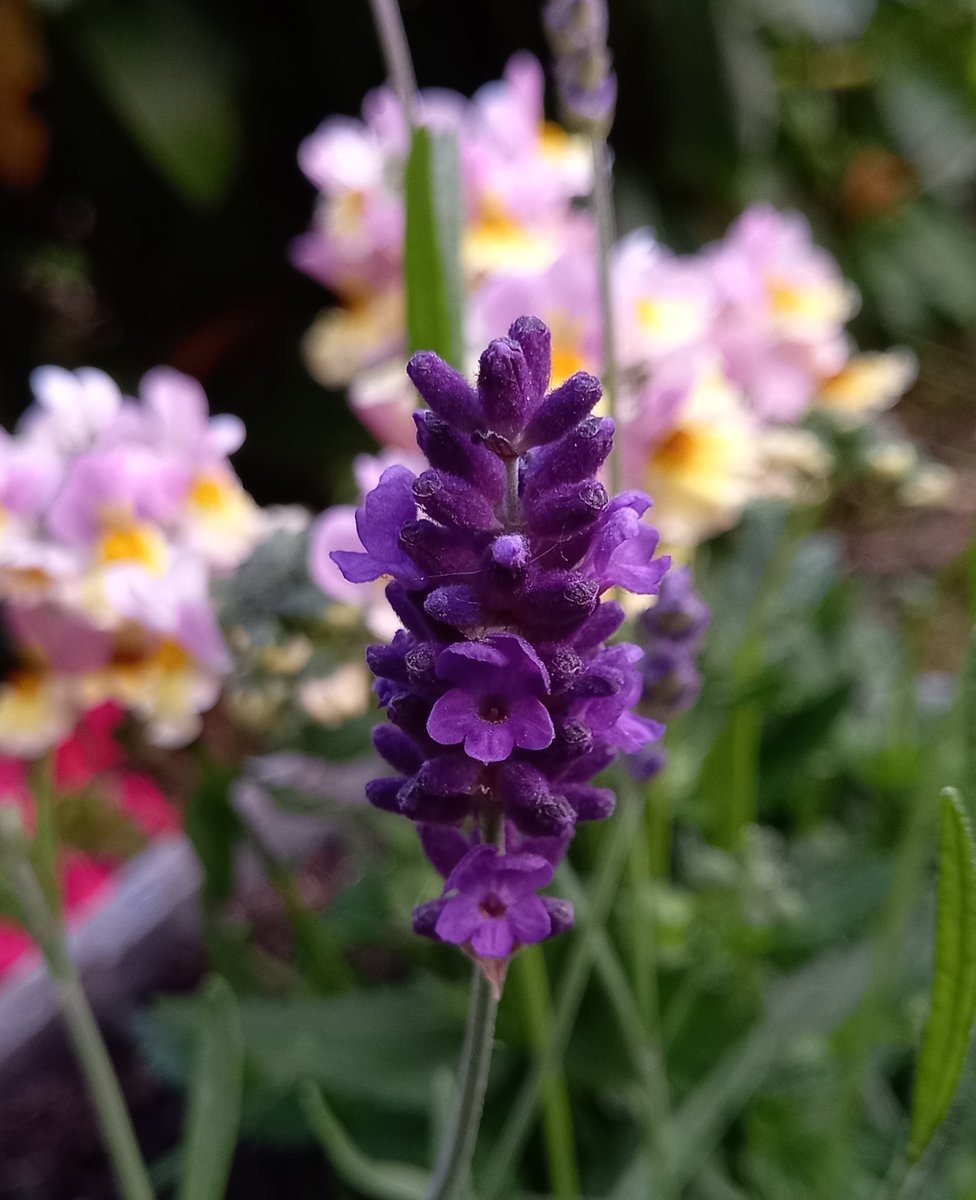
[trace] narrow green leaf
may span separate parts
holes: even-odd
[[[241,1019],[233,991],[223,978],[214,975],[207,985],[204,994],[204,1011],[193,1070],[182,1148],[182,1169],[178,1200],[220,1200],[224,1195],[238,1133],[242,1105],[244,1053]]]
[[[86,5],[66,21],[100,89],[142,152],[186,200],[203,208],[220,203],[232,182],[241,143],[241,124],[233,89],[233,64],[216,34],[194,7],[169,0],[163,5]]]
[[[918,1063],[908,1152],[909,1162],[917,1162],[951,1107],[967,1056],[976,1008],[976,867],[972,835],[962,802],[955,789],[945,789],[942,795],[935,957],[931,1008]]]
[[[364,1154],[350,1138],[327,1104],[320,1090],[314,1082],[306,1081],[299,1087],[299,1098],[310,1128],[322,1146],[338,1174],[352,1187],[375,1200],[423,1200],[428,1191],[429,1181],[427,1174],[411,1164],[376,1161]]]
[[[234,772],[213,762],[206,762],[203,767],[200,781],[188,801],[184,817],[185,831],[193,844],[204,870],[204,898],[210,904],[219,903],[229,898],[233,890],[234,874],[234,851],[243,834],[241,821],[231,804],[229,794]]]
[[[407,337],[409,350],[433,350],[457,368],[462,370],[464,357],[462,324],[463,292],[461,265],[461,206],[458,149],[455,135],[447,131],[433,131],[419,125],[414,130],[405,178],[406,230],[404,250]]]

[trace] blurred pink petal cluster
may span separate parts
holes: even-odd
[[[136,848],[146,842],[178,833],[181,826],[177,812],[150,777],[122,768],[123,754],[113,736],[123,715],[117,706],[108,704],[92,710],[84,716],[70,736],[58,746],[53,763],[53,782],[60,802],[68,804],[78,799],[98,806],[114,828],[108,835],[100,824],[100,839]],[[111,895],[112,877],[122,857],[117,850],[96,855],[63,846],[60,853],[59,876],[63,904],[69,926],[82,920]],[[0,805],[15,805],[28,829],[35,826],[36,818],[27,765],[20,759],[0,756]],[[0,920],[0,978],[16,966],[28,965],[37,957],[28,934],[16,923]]]
[[[758,204],[740,216],[721,241],[685,257],[673,254],[644,229],[623,237],[614,250],[612,273],[620,379],[618,410],[626,485],[647,489],[655,498],[655,522],[672,545],[691,546],[734,523],[750,498],[765,493],[783,454],[812,472],[828,467],[818,442],[797,425],[813,406],[853,423],[894,403],[915,377],[915,359],[905,350],[859,355],[845,330],[859,300],[829,253],[815,245],[804,217]],[[587,145],[543,118],[543,69],[530,55],[513,57],[502,79],[483,88],[469,100],[448,92],[423,92],[420,113],[431,124],[456,129],[460,148],[465,225],[462,245],[467,294],[466,341],[472,351],[528,312],[542,318],[553,334],[553,384],[581,369],[600,375],[600,318],[596,283],[594,222],[584,202],[592,180]],[[404,213],[400,190],[408,140],[394,95],[383,88],[366,97],[362,120],[333,116],[301,145],[299,164],[320,192],[312,229],[293,245],[293,261],[335,293],[339,304],[321,315],[306,337],[309,369],[326,386],[347,386],[354,411],[381,442],[394,451],[413,453],[415,396],[405,377],[401,278]],[[784,429],[796,434],[784,451]]]
[[[15,435],[0,433],[0,587],[15,664],[0,687],[0,751],[24,758],[35,757],[64,739],[87,709],[112,701],[145,720],[149,737],[161,744],[181,744],[197,734],[200,714],[214,703],[229,659],[208,596],[212,576],[234,569],[250,552],[260,532],[260,511],[243,489],[227,458],[243,441],[244,429],[237,417],[209,417],[207,398],[197,381],[163,366],[145,374],[137,398],[125,397],[111,379],[99,370],[41,367],[31,377],[36,402],[23,417]]]

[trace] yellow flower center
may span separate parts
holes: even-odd
[[[190,662],[190,657],[182,647],[175,641],[168,639],[161,642],[153,656],[153,663],[165,672],[176,672],[184,670]]]
[[[546,120],[542,122],[539,134],[541,151],[544,156],[550,158],[562,157],[571,149],[572,141],[570,136],[565,129],[555,122]]]
[[[672,431],[654,450],[651,461],[653,466],[665,471],[692,471],[701,464],[703,448],[701,439],[687,429],[679,428]]]
[[[665,305],[657,300],[645,298],[638,300],[636,307],[639,324],[648,332],[660,332],[665,325],[666,315]]]
[[[126,562],[137,563],[156,573],[163,571],[166,557],[166,542],[160,532],[149,524],[132,523],[111,528],[102,538],[96,553],[97,560],[103,564]]]
[[[811,307],[811,296],[804,291],[781,282],[774,281],[769,284],[769,297],[772,310],[776,316],[787,317],[801,314]]]
[[[189,495],[189,502],[196,507],[213,512],[226,506],[229,498],[230,489],[225,481],[213,475],[200,475],[192,485]]]
[[[545,314],[550,329],[552,342],[551,387],[556,387],[578,371],[585,370],[587,365],[582,348],[583,321],[564,311],[555,310]]]

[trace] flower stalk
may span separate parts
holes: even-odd
[[[26,927],[41,950],[55,990],[72,1046],[90,1092],[122,1200],[155,1200],[154,1192],[139,1147],[118,1079],[74,963],[70,956],[62,923],[48,898],[15,833],[4,830],[0,837],[0,859],[13,882]]]
[[[498,1002],[492,985],[476,964],[472,973],[471,998],[451,1121],[439,1151],[427,1200],[457,1200],[464,1195],[479,1131],[490,1067]]]
[[[397,95],[407,124],[412,127],[416,124],[416,106],[417,84],[398,0],[370,0],[371,8],[390,82]]]
[[[611,275],[612,252],[615,241],[615,223],[612,193],[612,169],[610,153],[605,133],[599,131],[591,134],[591,150],[593,161],[593,205],[597,228],[598,246],[597,264],[601,319],[602,381],[609,416],[616,422],[618,418],[618,386],[616,362],[616,342]],[[616,491],[620,485],[619,452],[611,455],[607,465],[610,489]]]

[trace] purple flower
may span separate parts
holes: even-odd
[[[641,522],[641,517],[651,506],[651,500],[640,492],[630,492],[617,497],[609,506],[600,529],[593,540],[589,561],[590,566],[599,579],[601,592],[611,587],[621,587],[636,594],[651,595],[657,592],[670,565],[670,556],[653,558],[659,540],[657,530]]]
[[[387,470],[356,516],[364,553],[333,550],[332,558],[350,582],[392,575],[386,596],[403,626],[389,645],[370,646],[366,654],[390,723],[374,741],[395,774],[372,781],[366,792],[373,805],[416,821],[426,854],[446,879],[445,894],[414,911],[416,931],[467,948],[499,988],[508,959],[519,947],[568,929],[573,915],[566,903],[536,893],[550,881],[579,821],[602,819],[614,811],[614,793],[589,782],[622,751],[635,753],[661,736],[661,724],[632,712],[644,684],[640,647],[605,644],[624,618],[619,604],[599,598],[611,586],[654,595],[669,564],[656,556],[657,532],[641,521],[651,502],[640,492],[611,499],[597,476],[612,446],[614,422],[589,415],[601,393],[597,380],[580,372],[547,393],[551,370],[551,332],[537,317],[521,317],[481,355],[477,387],[428,351],[414,356],[407,371],[429,408],[417,418],[418,444],[431,465],[417,477],[401,466]]]
[[[551,922],[546,906],[535,891],[551,882],[553,868],[545,858],[530,854],[500,854],[495,847],[483,844],[474,847],[457,865],[445,882],[445,893],[451,893],[438,918],[435,929],[439,939],[458,945],[469,944],[475,956],[486,958],[508,958],[518,945],[538,943],[550,934]]]
[[[696,660],[711,617],[709,608],[694,590],[692,574],[687,566],[669,573],[661,588],[655,605],[642,616],[641,623],[646,634],[644,662],[642,708],[653,717],[667,720],[690,707],[697,698],[702,686]]]
[[[404,524],[416,518],[416,505],[412,490],[415,480],[413,473],[406,467],[394,465],[384,471],[376,488],[367,495],[363,506],[357,509],[355,516],[356,530],[365,552],[334,550],[329,554],[349,583],[367,583],[387,574],[410,586],[418,585],[423,577],[411,557],[400,547],[399,534]]]
[[[554,73],[560,98],[569,122],[587,131],[595,129],[604,133],[612,121],[616,100],[616,78],[610,68],[610,57],[607,47],[608,16],[606,0],[548,0],[544,10],[545,29],[555,56]]]
[[[428,719],[427,730],[434,740],[446,746],[464,742],[465,754],[483,763],[499,762],[509,757],[514,749],[542,750],[552,742],[554,735],[552,719],[539,697],[549,691],[549,674],[531,646],[518,635],[497,635],[488,640],[454,644],[440,654],[436,668],[438,677],[456,685],[437,700]]]

